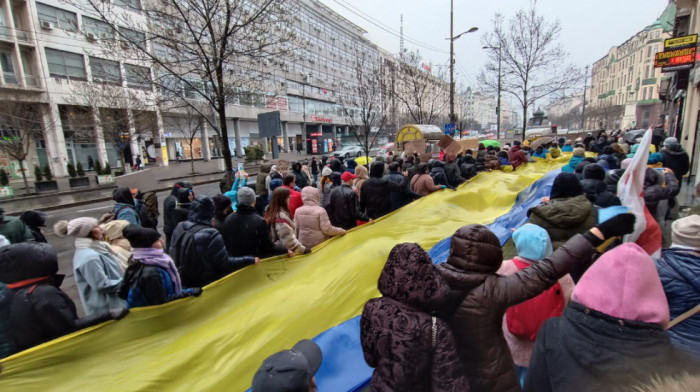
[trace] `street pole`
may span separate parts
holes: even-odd
[[[497,98],[497,140],[500,140],[501,118],[501,48],[499,45],[498,50],[498,75]]]
[[[454,112],[454,42],[455,38],[453,32],[453,0],[451,0],[450,17],[450,62],[449,66],[450,74],[450,94],[449,98],[450,104],[450,108],[449,119],[450,123],[455,123]]]
[[[588,64],[585,68],[584,86],[583,97],[582,110],[581,131],[585,130],[585,114],[586,98],[587,82],[589,66]]]

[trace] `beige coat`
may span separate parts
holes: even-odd
[[[435,185],[432,178],[429,174],[417,174],[411,179],[410,186],[412,191],[422,196],[426,196],[431,193],[443,188],[439,185]]]
[[[310,186],[306,186],[301,192],[304,205],[295,211],[294,223],[296,227],[296,236],[305,248],[311,248],[323,242],[333,236],[345,234],[345,230],[341,228],[332,226],[331,222],[325,209],[319,205],[319,195],[316,189]]]
[[[285,212],[279,212],[271,227],[271,239],[274,244],[283,246],[288,250],[290,250],[297,254],[304,253],[306,249],[296,237],[296,230],[294,222],[289,214]]]

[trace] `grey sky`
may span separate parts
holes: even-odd
[[[605,55],[611,47],[622,43],[636,33],[654,22],[668,4],[668,0],[537,0],[537,10],[549,20],[559,19],[562,26],[561,42],[570,54],[569,61],[582,67],[596,61]],[[434,73],[439,65],[446,66],[449,61],[449,41],[445,39],[449,34],[450,0],[319,0],[323,3],[367,31],[370,40],[392,53],[399,53],[399,43],[400,15],[403,14],[405,46],[408,50],[419,49],[426,63],[432,63]],[[455,36],[475,25],[480,31],[465,35],[455,41],[455,50],[457,82],[479,88],[476,77],[486,60],[481,41],[482,35],[490,31],[494,14],[499,11],[508,18],[519,9],[529,7],[531,0],[454,0],[454,30]],[[375,25],[380,23],[390,30],[397,31],[396,36]],[[409,41],[417,41],[442,52],[428,49]]]

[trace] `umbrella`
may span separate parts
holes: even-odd
[[[498,141],[494,140],[486,139],[488,140],[484,140],[480,141],[485,147],[493,146],[494,147],[500,147],[500,143]]]
[[[625,133],[623,137],[623,140],[630,143],[636,143],[639,139],[643,137],[646,130],[644,129],[640,129],[638,130],[631,130]]]
[[[366,165],[367,163],[367,157],[363,155],[364,156],[360,156],[354,159],[357,164],[360,165]],[[372,158],[370,156],[369,160],[370,164],[372,162]]]
[[[532,149],[536,149],[538,147],[551,142],[555,139],[552,137],[542,137],[537,139],[530,144],[530,148]]]

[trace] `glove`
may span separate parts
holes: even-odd
[[[628,213],[619,214],[596,226],[602,233],[606,240],[610,238],[625,235],[633,232],[636,218],[634,214]]]
[[[310,254],[311,252],[311,248],[306,248],[304,252],[302,253],[305,254]]]
[[[129,309],[123,308],[118,308],[114,309],[110,309],[109,312],[109,318],[113,320],[119,320],[123,318],[129,313]]]
[[[446,185],[441,185],[441,189],[446,189]]]
[[[195,287],[190,289],[192,293],[192,297],[193,296],[197,297],[201,295],[203,291],[202,288],[198,287]]]

